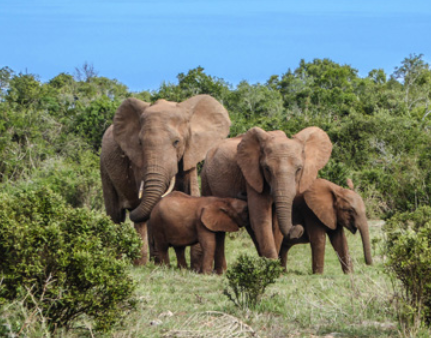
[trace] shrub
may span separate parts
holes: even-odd
[[[418,321],[430,325],[431,321],[431,206],[423,206],[412,212],[397,213],[388,221],[385,230],[388,236],[387,247],[387,257],[388,255],[387,267],[388,271],[399,280],[401,288],[400,299],[403,305],[400,314],[401,323],[408,325],[417,325]]]
[[[11,300],[22,297],[30,291],[33,297],[27,298],[25,304],[30,308],[40,308],[45,318],[49,318],[49,328],[60,326],[70,327],[74,320],[85,314],[94,320],[97,328],[108,329],[125,310],[130,307],[129,299],[134,289],[134,285],[126,270],[128,262],[139,255],[140,241],[134,230],[125,224],[116,225],[107,217],[84,208],[73,209],[64,202],[60,196],[44,187],[34,191],[17,190],[10,194],[0,193],[0,250],[2,257],[0,264],[1,277],[3,281],[0,287],[0,301]]]
[[[251,308],[255,308],[264,293],[267,286],[275,282],[281,273],[282,269],[278,260],[272,260],[261,257],[253,257],[246,255],[241,255],[231,268],[229,268],[226,274],[226,278],[228,279],[228,287],[224,289],[224,293],[235,305],[244,309]]]
[[[57,193],[63,197],[65,201],[73,207],[86,207],[93,210],[104,210],[99,164],[99,157],[88,150],[81,150],[78,154],[70,155],[67,157],[52,157],[42,163],[40,167],[33,171],[30,184],[34,190],[36,186],[42,186],[49,187],[53,192]]]
[[[103,96],[91,102],[86,106],[85,111],[78,113],[71,129],[78,135],[82,137],[92,148],[96,153],[101,145],[102,138],[105,131],[111,124],[116,110],[120,104],[120,102],[111,100],[107,96]]]

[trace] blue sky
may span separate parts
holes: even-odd
[[[46,81],[62,72],[73,74],[75,68],[86,62],[93,64],[99,75],[117,79],[134,91],[158,89],[163,81],[176,83],[177,74],[199,66],[204,67],[207,74],[222,78],[234,86],[242,80],[264,83],[272,74],[283,75],[289,68],[295,69],[302,58],[310,62],[315,58],[329,58],[341,64],[348,64],[359,70],[360,76],[366,76],[373,68],[382,68],[390,75],[410,53],[424,54],[424,60],[431,64],[431,0],[392,1],[370,0],[307,0],[295,1],[217,0],[213,1],[137,0],[77,0],[73,1],[49,0],[0,0],[0,30],[1,34],[0,67],[8,66],[16,72],[27,72],[39,75],[42,81]]]

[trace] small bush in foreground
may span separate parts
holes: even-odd
[[[0,286],[0,302],[19,298],[31,293],[32,297],[26,297],[25,305],[31,308],[37,307],[49,321],[49,328],[70,327],[74,320],[85,314],[94,320],[97,328],[108,329],[129,305],[128,300],[134,289],[133,281],[126,271],[128,263],[139,255],[140,241],[134,230],[125,224],[116,225],[107,217],[84,208],[73,209],[64,202],[60,196],[44,188],[34,191],[17,191],[7,194],[0,194],[0,251],[2,256],[0,262],[0,270],[2,282]]]
[[[418,327],[423,323],[430,327],[431,321],[431,207],[427,206],[423,206],[412,212],[408,212],[395,214],[388,222],[385,229],[388,237],[387,246],[387,253],[388,257],[387,268],[401,283],[401,291],[399,296],[400,306],[400,316],[401,324],[412,327]]]
[[[272,260],[261,257],[253,257],[246,255],[241,255],[238,259],[226,273],[226,277],[228,280],[228,288],[224,289],[224,294],[236,305],[244,309],[256,307],[265,291],[266,287],[274,282],[280,275],[282,270],[278,260]]]

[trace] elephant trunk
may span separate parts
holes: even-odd
[[[276,190],[274,196],[274,201],[279,227],[282,234],[286,237],[289,233],[292,227],[292,208],[293,202],[296,192],[296,186],[294,181],[290,184],[285,182],[280,185],[283,189]]]
[[[369,232],[369,228],[367,220],[366,219],[361,222],[361,226],[359,226],[359,228],[361,235],[364,253],[364,255],[365,261],[367,265],[372,265],[372,260],[370,243]]]
[[[155,171],[151,171],[145,175],[143,195],[140,203],[135,209],[130,212],[130,218],[134,223],[147,221],[153,208],[162,196],[164,192],[166,185],[167,180],[163,174]]]

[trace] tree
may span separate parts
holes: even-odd
[[[31,74],[24,74],[20,73],[17,75],[13,76],[9,83],[6,100],[11,103],[15,103],[20,106],[27,107],[37,104],[40,100],[42,96],[42,88],[41,84],[38,80],[35,75]]]
[[[319,113],[328,112],[332,114],[337,114],[341,113],[346,114],[355,109],[357,98],[354,92],[354,83],[358,80],[357,70],[348,65],[340,65],[327,58],[325,59],[315,59],[311,62],[300,61],[299,67],[293,72],[290,69],[284,74],[279,82],[279,89],[283,97],[285,107],[290,108],[299,107],[302,112],[307,112],[311,109],[313,113]]]
[[[387,79],[387,78],[386,74],[383,69],[372,69],[368,74],[368,78],[372,79],[376,84],[382,84],[386,83]]]
[[[72,75],[62,72],[53,78],[47,83],[54,88],[59,89],[68,88],[72,87],[75,81]]]
[[[403,84],[404,92],[404,103],[406,104],[409,117],[414,110],[414,109],[422,106],[423,114],[422,113],[423,119],[431,113],[430,105],[431,83],[431,73],[429,65],[423,61],[423,54],[415,55],[417,54],[411,54],[410,56],[402,61],[402,66],[396,68],[392,76]]]
[[[177,76],[178,82],[177,86],[170,83],[163,83],[158,92],[152,100],[156,100],[162,98],[174,101],[179,102],[198,94],[208,94],[212,96],[223,104],[230,94],[230,86],[223,79],[206,75],[203,67],[197,66],[199,67],[189,70],[188,74],[180,73]]]
[[[255,116],[276,116],[281,114],[283,110],[283,105],[282,98],[279,92],[259,83],[251,85],[246,81],[242,81],[233,92],[228,103],[228,108],[242,114],[248,118]]]
[[[0,69],[0,98],[2,97],[7,90],[8,88],[11,77],[13,74],[14,73],[13,70],[6,66]]]
[[[84,64],[80,67],[75,67],[75,77],[77,81],[89,82],[95,77],[97,77],[98,73],[95,69],[92,63],[84,62]]]

